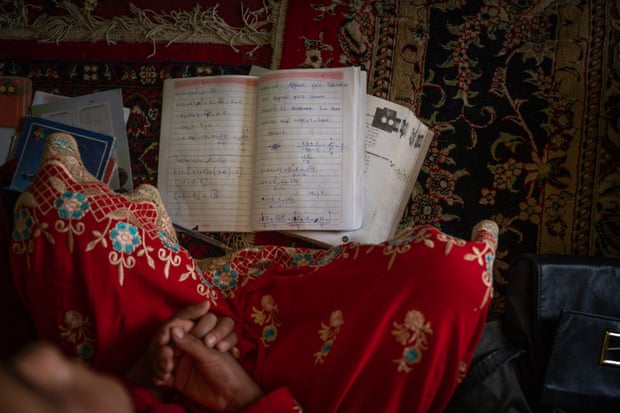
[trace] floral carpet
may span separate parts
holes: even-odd
[[[474,224],[483,219],[494,219],[500,226],[500,241],[495,272],[496,297],[492,314],[502,313],[502,292],[509,279],[508,266],[521,252],[533,252],[620,257],[620,2],[601,0],[532,1],[460,0],[429,1],[417,0],[344,0],[263,2],[259,1],[199,2],[183,0],[174,3],[140,2],[117,5],[118,10],[103,9],[95,2],[0,2],[0,74],[30,76],[35,89],[75,96],[106,88],[122,87],[125,105],[131,109],[128,132],[135,184],[156,182],[162,82],[164,78],[246,72],[252,64],[282,68],[360,65],[369,72],[368,92],[412,108],[436,133],[416,187],[401,222],[405,226],[428,222],[449,233],[466,238]],[[13,5],[21,3],[30,14],[11,14]]]

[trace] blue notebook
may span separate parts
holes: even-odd
[[[15,156],[19,159],[10,189],[21,192],[25,190],[33,181],[39,167],[47,137],[54,133],[68,133],[76,140],[84,167],[98,179],[105,181],[109,163],[114,154],[115,146],[115,138],[110,136],[37,117],[30,116],[25,119]]]

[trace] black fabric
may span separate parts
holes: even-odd
[[[601,354],[606,333],[611,332],[620,334],[620,319],[570,311],[562,312],[556,333],[543,386],[541,398],[543,405],[563,408],[572,410],[576,409],[600,412],[620,412],[620,366],[611,364],[601,364]]]
[[[0,324],[4,330],[3,337],[0,341],[0,360],[5,360],[21,349],[26,344],[35,338],[35,330],[29,318],[17,293],[12,277],[9,258],[9,244],[12,228],[13,209],[19,193],[2,189],[0,193],[0,262],[2,266],[0,270]]]
[[[528,379],[523,382],[525,393],[535,411],[550,411],[540,403],[540,399],[545,375],[560,317],[563,311],[576,311],[610,317],[620,317],[620,260],[611,258],[537,254],[523,254],[511,268],[506,297],[506,309],[504,315],[504,332],[509,342],[516,346],[525,350],[525,355],[520,361],[520,374]]]
[[[519,383],[516,361],[524,351],[511,347],[508,343],[502,332],[501,322],[494,320],[486,324],[472,360],[471,366],[464,380],[457,388],[445,413],[527,413],[531,411]]]

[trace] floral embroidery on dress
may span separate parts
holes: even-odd
[[[385,246],[383,250],[384,254],[390,256],[387,268],[390,270],[398,254],[403,254],[407,252],[411,249],[411,244],[397,240],[389,241]]]
[[[278,306],[271,295],[264,295],[261,300],[261,308],[259,309],[253,306],[252,313],[252,317],[255,323],[256,324],[263,327],[262,329],[261,340],[265,347],[269,347],[277,338],[279,330],[278,329],[281,325],[278,315],[279,311]]]
[[[73,222],[82,219],[90,207],[84,194],[67,191],[62,193],[54,202],[54,207],[56,208],[58,215],[61,219],[55,222],[55,229],[61,233],[67,233],[67,242],[69,251],[73,251],[74,240],[73,235],[82,235],[85,230],[85,225],[81,222]]]
[[[304,252],[296,253],[292,256],[290,267],[301,267],[315,264],[315,260],[313,254],[308,251]]]
[[[237,271],[227,264],[221,268],[215,271],[213,278],[213,284],[221,290],[225,294],[229,290],[235,289],[236,286],[237,288],[239,275]]]
[[[195,288],[195,294],[215,301],[214,290],[197,281],[200,273],[188,252],[179,244],[171,221],[156,188],[152,185],[142,184],[131,193],[119,194],[88,172],[81,161],[79,149],[72,136],[64,134],[54,134],[47,137],[39,168],[31,185],[18,198],[14,207],[11,252],[24,261],[26,270],[36,269],[33,280],[44,277],[49,254],[49,270],[63,271],[63,279],[73,282],[74,274],[84,273],[85,277],[114,284],[117,289],[137,277],[156,277],[167,280],[190,283],[189,289]],[[91,357],[94,350],[94,336],[90,320],[77,312],[62,313],[63,321],[53,321],[64,347],[71,348],[84,359]],[[129,287],[139,289],[145,284],[141,281]],[[112,278],[109,282],[98,277],[109,274]],[[64,285],[58,289],[64,292]]]
[[[484,269],[482,272],[482,282],[487,288],[486,292],[479,307],[483,308],[491,299],[493,295],[493,265],[495,257],[494,250],[487,244],[483,244],[484,248],[482,250],[473,245],[472,252],[465,255],[465,260],[470,261],[477,261]]]
[[[18,242],[23,241],[31,237],[34,221],[28,210],[22,209],[23,210],[16,211],[14,215],[14,224],[13,233],[12,233],[14,241]]]
[[[315,364],[323,364],[326,357],[329,353],[344,322],[343,318],[343,314],[341,310],[336,310],[330,314],[329,324],[321,323],[321,328],[318,332],[323,344],[321,350],[315,353],[314,352]]]
[[[69,135],[61,134],[55,134],[53,140],[50,145],[52,150],[58,153],[64,154],[68,154],[74,156],[76,155],[76,150],[74,146],[71,141],[66,137]]]
[[[196,286],[196,290],[198,294],[206,298],[213,303],[216,303],[218,299],[218,295],[216,290],[212,284],[205,276],[200,266],[196,266],[195,269],[198,275],[199,282]]]
[[[111,265],[118,265],[119,285],[123,286],[124,280],[124,268],[130,269],[134,267],[136,263],[135,257],[131,255],[133,253],[137,246],[141,244],[141,238],[136,227],[124,222],[118,222],[115,227],[110,230],[109,235],[112,244],[113,250],[109,252],[109,258]],[[152,263],[149,262],[150,266],[153,267]]]
[[[444,255],[449,255],[452,250],[453,246],[457,246],[462,247],[466,246],[467,242],[465,240],[443,233],[437,233],[437,240],[442,242],[445,244],[444,249]]]
[[[132,225],[122,222],[118,222],[114,228],[110,231],[109,235],[113,248],[120,253],[131,254],[134,250],[141,242],[141,238],[136,227]]]
[[[27,191],[20,196],[20,201],[22,206],[16,205],[14,216],[14,227],[12,233],[13,240],[12,247],[13,252],[20,255],[25,253],[27,269],[30,269],[30,258],[33,250],[34,238],[43,235],[51,245],[55,245],[55,239],[47,230],[49,225],[44,222],[39,222],[31,211],[25,208],[30,207],[35,208],[37,204],[36,200]]]
[[[317,265],[324,266],[340,258],[348,258],[348,254],[346,251],[347,246],[346,245],[343,247],[337,246],[329,249],[323,254],[320,257],[317,262]]]
[[[61,197],[56,199],[55,204],[58,214],[63,219],[74,219],[78,220],[81,219],[89,208],[89,204],[86,199],[85,195],[80,193],[64,192]]]
[[[180,251],[180,246],[177,242],[170,239],[168,235],[164,232],[160,231],[157,233],[157,237],[161,240],[164,247],[172,252],[177,253]]]
[[[412,244],[422,243],[429,248],[434,248],[435,245],[432,239],[434,232],[436,229],[429,225],[422,225],[421,227],[409,228],[396,235],[390,240],[383,244],[383,253],[390,258],[386,269],[390,270],[399,254],[404,254],[410,251]],[[367,253],[370,253],[376,246],[369,246]]]
[[[90,319],[77,311],[72,310],[65,313],[62,325],[59,326],[60,334],[61,338],[67,341],[74,348],[75,354],[85,361],[93,357],[95,350],[94,344],[95,342],[92,331],[93,327]]]
[[[433,333],[430,323],[426,321],[424,316],[421,312],[414,310],[409,310],[406,315],[404,322],[400,324],[396,322],[393,323],[394,329],[392,333],[398,343],[404,347],[400,358],[393,360],[398,366],[396,370],[408,373],[411,371],[413,365],[419,363],[422,357],[424,351],[428,349],[428,344],[427,335]]]
[[[472,238],[476,241],[480,242],[482,247],[481,249],[474,244],[471,249],[472,252],[465,255],[464,259],[468,261],[475,261],[485,269],[482,273],[482,282],[486,287],[486,291],[479,308],[482,308],[489,303],[493,296],[493,266],[495,259],[495,252],[497,247],[498,237],[498,227],[496,223],[492,221],[481,221],[473,230],[473,234]]]
[[[388,269],[390,269],[398,254],[406,253],[412,243],[421,243],[428,248],[440,247],[443,243],[443,253],[447,256],[451,254],[462,254],[454,247],[465,248],[470,247],[472,252],[465,252],[462,258],[466,261],[476,261],[483,269],[481,278],[486,290],[479,308],[482,308],[488,304],[493,295],[493,266],[498,237],[498,231],[497,224],[492,221],[481,221],[473,230],[472,243],[456,237],[448,235],[429,225],[423,225],[406,231],[387,243],[384,247],[384,254],[389,255]],[[477,241],[481,247],[476,245]]]
[[[416,231],[413,235],[413,243],[423,243],[426,247],[430,248],[434,248],[435,245],[432,239],[435,228],[428,226],[424,226]]]
[[[169,277],[171,265],[177,267],[181,264],[182,260],[180,255],[178,254],[181,249],[179,244],[175,241],[171,239],[167,233],[163,231],[159,231],[156,236],[161,240],[163,248],[158,249],[158,258],[165,263],[164,268],[164,275],[167,280]],[[178,281],[185,281],[191,274],[189,273],[184,273]]]

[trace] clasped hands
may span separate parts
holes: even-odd
[[[160,397],[164,397],[172,388],[198,403],[217,412],[236,412],[261,397],[264,393],[237,361],[239,351],[236,346],[238,338],[234,330],[234,321],[227,317],[219,318],[210,311],[210,302],[203,303],[187,307],[166,321],[155,335],[144,357],[128,374],[130,378],[148,388]]]

